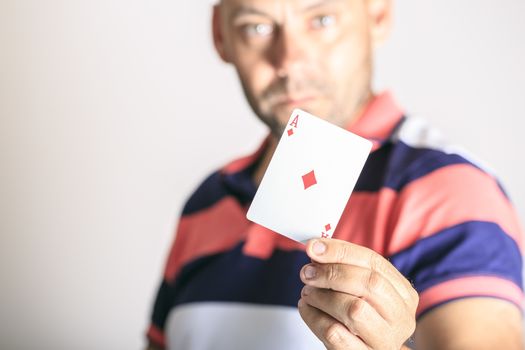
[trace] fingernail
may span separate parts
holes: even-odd
[[[326,250],[326,245],[320,241],[316,241],[313,245],[312,249],[313,251],[316,255],[320,255],[324,253]]]
[[[313,266],[310,265],[305,268],[304,273],[306,279],[311,279],[315,278],[316,274],[316,268]]]

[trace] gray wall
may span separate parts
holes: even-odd
[[[208,172],[236,155],[251,151],[266,133],[246,105],[232,69],[221,64],[212,49],[209,33],[210,1],[79,0],[0,0],[0,279],[0,348],[13,349],[140,349],[151,303],[172,237],[176,216],[189,192]],[[376,85],[378,89],[392,88],[410,113],[430,119],[458,142],[478,154],[497,170],[517,205],[521,218],[525,220],[525,168],[521,163],[525,143],[522,134],[525,100],[523,96],[525,48],[524,0],[464,1],[398,1],[395,30],[391,41],[378,52]]]

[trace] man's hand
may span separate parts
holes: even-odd
[[[298,305],[301,316],[312,331],[330,350],[355,349],[401,349],[405,341],[413,334],[416,325],[415,316],[418,300],[418,294],[404,277],[391,263],[375,252],[367,248],[344,241],[332,239],[309,240],[305,250],[313,262],[303,267],[299,275],[305,284]]]

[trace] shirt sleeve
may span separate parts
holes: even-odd
[[[522,270],[522,252],[523,232],[519,224],[516,213],[509,199],[497,181],[493,177],[474,165],[463,163],[442,167],[410,183],[401,192],[391,219],[393,224],[392,236],[394,241],[407,241],[406,245],[390,257],[390,261],[411,281],[420,295],[420,301],[417,313],[418,317],[435,307],[450,301],[467,297],[491,297],[503,299],[522,307],[523,301]]]

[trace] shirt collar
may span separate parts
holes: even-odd
[[[362,137],[366,138],[374,143],[373,151],[381,146],[384,142],[388,140],[403,118],[404,113],[398,105],[390,92],[386,91],[374,97],[374,98],[364,110],[361,116],[347,126],[346,129]]]
[[[378,148],[389,139],[403,118],[403,111],[398,105],[390,92],[386,91],[375,96],[357,119],[349,124],[346,129],[373,142],[372,152]],[[253,199],[257,188],[252,179],[253,172],[258,162],[261,158],[268,145],[269,137],[268,135],[256,152],[252,154],[233,161],[220,170],[225,186],[238,198],[244,203],[247,203]]]

